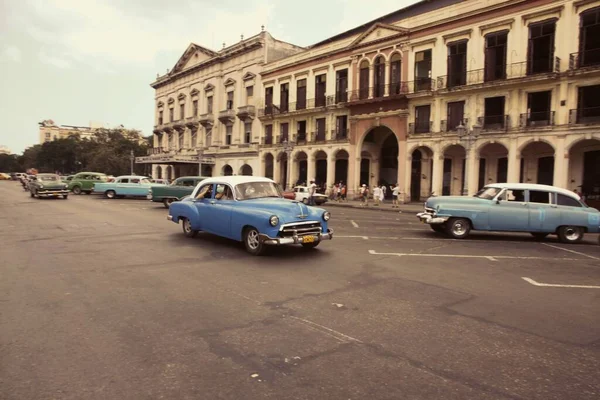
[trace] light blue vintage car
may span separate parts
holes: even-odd
[[[563,243],[576,243],[582,240],[586,232],[595,233],[600,232],[600,212],[596,209],[587,206],[577,194],[568,190],[546,185],[514,183],[490,184],[483,188],[474,197],[454,196],[430,197],[425,204],[425,211],[416,215],[423,222],[429,224],[434,231],[447,234],[456,239],[466,238],[472,230],[520,232],[530,232],[536,239],[543,239],[550,234],[556,234]]]
[[[157,184],[152,182],[148,177],[135,175],[118,176],[113,182],[103,182],[95,183],[93,187],[93,194],[103,194],[110,199],[121,198],[126,196],[141,197],[146,197],[152,186],[160,186]]]
[[[191,196],[170,205],[168,220],[182,224],[183,233],[188,237],[194,237],[201,231],[243,242],[248,252],[254,255],[261,255],[268,245],[276,245],[299,244],[308,249],[316,248],[321,241],[333,239],[333,231],[327,227],[331,214],[323,209],[306,205],[301,202],[284,199],[280,190],[274,181],[268,178],[245,176],[229,176],[205,179],[197,185]]]

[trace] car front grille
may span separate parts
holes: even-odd
[[[322,230],[320,222],[314,221],[308,221],[306,222],[302,222],[286,224],[281,227],[279,234],[280,237],[291,237],[295,235],[299,236],[314,235],[322,234]]]

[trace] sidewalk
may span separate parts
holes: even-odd
[[[360,205],[360,201],[356,200],[349,200],[345,202],[338,202],[334,200],[330,200],[321,206],[326,208],[329,207],[353,208],[370,210],[388,212],[393,212],[397,213],[400,211],[403,213],[415,213],[422,212],[424,207],[423,202],[403,204],[399,204],[399,208],[392,208],[391,200],[387,200],[378,206],[374,206],[374,203],[371,199],[368,207],[362,206]]]

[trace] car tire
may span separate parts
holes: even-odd
[[[584,236],[584,229],[580,227],[574,226],[561,226],[558,230],[558,236],[559,240],[563,243],[571,244],[578,243],[582,241]]]
[[[430,224],[430,228],[435,232],[438,233],[446,233],[446,229],[445,224]]]
[[[263,254],[265,250],[265,245],[259,241],[259,233],[257,229],[253,227],[249,227],[244,230],[243,236],[243,241],[247,252],[253,255],[258,256]]]
[[[314,249],[321,243],[319,242],[315,242],[311,243],[303,243],[301,244],[303,248],[307,250]]]
[[[187,218],[183,217],[182,219],[181,217],[182,226],[182,230],[185,236],[189,238],[193,238],[197,236],[198,232],[198,231],[192,229],[190,220]]]
[[[109,190],[105,192],[105,197],[109,199],[115,199],[116,197],[116,192],[113,190]]]
[[[76,195],[81,195],[82,191],[80,186],[75,186],[72,188],[72,192]]]
[[[62,195],[63,199],[66,199],[64,200],[68,199],[68,195]]]
[[[471,229],[471,225],[469,220],[464,218],[451,218],[446,225],[446,233],[451,237],[455,239],[462,239],[467,238],[469,234]]]
[[[30,197],[33,198],[35,197],[34,193],[31,191],[30,192]]]
[[[165,208],[169,209],[170,206],[175,200],[171,198],[167,198],[163,199],[163,204]]]
[[[535,240],[542,240],[546,238],[549,234],[550,233],[538,232],[533,232],[529,233],[534,237]]]
[[[86,191],[85,194],[87,195],[91,195],[92,193],[92,191]]]
[[[304,198],[303,200],[302,198],[302,203],[306,205],[308,204],[308,198]]]

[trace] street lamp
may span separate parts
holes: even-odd
[[[291,141],[288,142],[287,137],[283,142],[283,149],[287,156],[287,167],[286,176],[287,174],[286,181],[286,186],[288,186],[288,188],[292,188],[291,179],[291,154],[295,146],[295,142]]]
[[[130,152],[130,174],[133,175],[134,175],[134,160],[135,158],[133,148]]]
[[[469,174],[469,163],[471,150],[474,143],[477,139],[479,135],[481,130],[481,126],[477,124],[473,125],[472,129],[465,127],[461,121],[456,129],[460,141],[465,144],[465,162],[464,185],[462,195],[467,196],[469,192],[469,184],[468,180]]]
[[[197,149],[198,161],[199,172],[198,175],[201,176],[202,176],[202,163],[203,153],[203,149],[202,147],[198,147]]]

